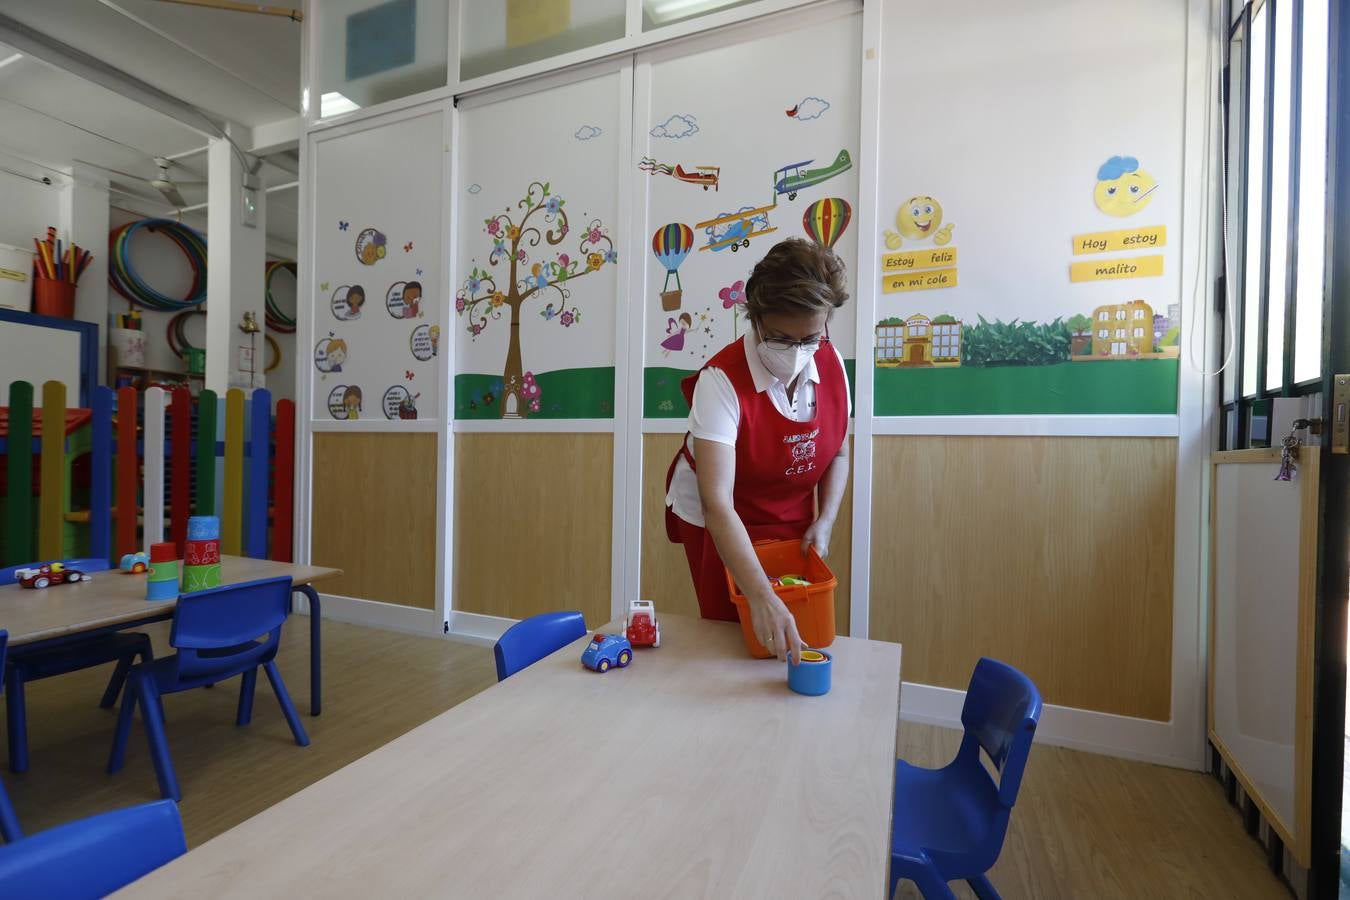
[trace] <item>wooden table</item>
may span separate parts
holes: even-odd
[[[900,645],[842,638],[834,643],[833,690],[820,698],[795,695],[786,686],[785,664],[748,658],[736,625],[663,615],[661,649],[638,649],[630,668],[594,674],[578,662],[587,637],[454,708],[194,850],[124,890],[125,896],[524,897],[884,897],[888,886],[889,840],[900,682]]]
[[[0,587],[0,627],[9,630],[10,653],[15,657],[80,636],[118,630],[171,618],[177,600],[148,602],[145,598],[146,582],[145,576],[125,575],[115,570],[91,573],[92,581],[50,587],[42,590],[25,589],[16,584]],[[305,595],[310,603],[311,657],[311,715],[321,714],[321,601],[311,583],[343,574],[340,569],[292,564],[244,557],[222,556],[222,584],[231,584],[272,577],[291,576],[294,591]]]

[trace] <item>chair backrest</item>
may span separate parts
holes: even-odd
[[[177,805],[172,800],[161,800],[64,824],[0,847],[0,894],[9,897],[102,897],[121,888],[186,852],[185,838]]]
[[[999,775],[998,799],[1005,808],[1014,806],[1042,708],[1041,696],[1033,682],[1018,670],[997,660],[982,657],[977,664],[969,685],[961,716],[966,735],[963,741],[963,753],[973,740],[986,752]]]
[[[77,559],[68,559],[46,560],[5,567],[0,567],[0,585],[6,585],[14,583],[17,579],[15,574],[19,569],[34,568],[57,562],[62,563],[66,568],[89,572],[106,571],[111,567],[106,559],[88,558],[79,558]]]
[[[275,655],[282,625],[289,615],[292,580],[289,575],[224,586],[181,595],[175,611],[169,643],[178,650],[179,675],[190,677],[235,670],[247,663],[260,664],[269,660]]]
[[[500,681],[585,635],[587,631],[582,613],[578,611],[542,613],[523,620],[510,627],[499,639],[494,648],[498,677]]]

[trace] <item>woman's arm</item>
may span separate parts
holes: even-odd
[[[798,660],[803,645],[793,617],[772,589],[754,551],[747,530],[734,509],[733,494],[736,462],[735,446],[694,438],[694,453],[697,460],[696,474],[706,527],[722,560],[747,598],[752,615],[754,632],[762,644],[782,659]]]
[[[846,440],[830,464],[818,488],[818,515],[803,537],[802,552],[806,553],[809,545],[814,543],[821,558],[827,557],[833,528],[848,480],[849,468],[848,444]]]

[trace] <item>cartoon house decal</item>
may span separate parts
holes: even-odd
[[[1143,300],[1136,299],[1122,304],[1113,304],[1096,307],[1093,312],[1092,355],[1098,357],[1131,357],[1152,352],[1154,344],[1154,313],[1152,307]]]
[[[883,320],[876,327],[876,365],[884,367],[959,366],[961,359],[962,322],[949,315],[943,314],[933,318],[920,314],[916,314],[904,319],[894,317]]]

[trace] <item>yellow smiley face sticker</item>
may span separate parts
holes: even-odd
[[[1099,168],[1094,193],[1094,202],[1098,209],[1111,216],[1126,217],[1139,212],[1149,204],[1158,186],[1153,176],[1141,169],[1137,159],[1133,157],[1113,156]]]
[[[897,212],[895,221],[897,232],[887,231],[884,234],[887,249],[898,249],[906,239],[913,241],[923,241],[931,238],[936,245],[944,245],[950,242],[954,225],[950,223],[943,227],[943,210],[941,205],[934,197],[927,195],[913,196],[901,206]]]
[[[896,214],[896,226],[901,235],[912,240],[920,240],[931,236],[941,224],[943,213],[940,203],[930,196],[915,196],[905,203]]]

